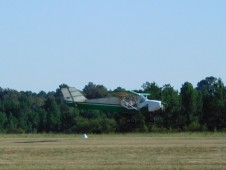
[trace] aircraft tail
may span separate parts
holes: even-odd
[[[61,91],[63,95],[64,99],[67,103],[72,103],[83,102],[87,100],[85,96],[82,93],[82,92],[77,89],[73,87],[70,87],[66,88],[61,88]]]

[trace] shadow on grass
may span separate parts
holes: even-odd
[[[45,143],[54,142],[58,142],[58,140],[34,140],[30,141],[26,141],[14,142],[12,143]]]

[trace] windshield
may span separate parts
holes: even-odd
[[[145,101],[145,97],[144,96],[140,96],[140,103],[143,103]]]

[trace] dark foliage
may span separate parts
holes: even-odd
[[[143,84],[143,90],[135,90],[138,92],[150,93],[149,98],[161,100],[164,102],[165,110],[152,113],[115,113],[99,111],[85,110],[79,110],[74,107],[69,107],[64,101],[59,88],[54,92],[47,92],[42,91],[37,94],[29,91],[23,91],[19,92],[11,89],[4,89],[0,88],[0,133],[44,133],[48,132],[63,133],[101,133],[124,132],[146,132],[151,131],[155,132],[176,131],[221,131],[226,130],[226,88],[221,80],[214,77],[208,77],[198,82],[196,89],[190,82],[185,82],[182,86],[179,92],[168,84],[160,88],[155,82],[151,83],[147,82]],[[105,97],[114,92],[125,91],[124,88],[119,87],[112,91],[108,91],[103,85],[97,85],[89,83],[84,87],[83,91],[87,98],[96,98]],[[69,87],[65,83],[59,87]]]

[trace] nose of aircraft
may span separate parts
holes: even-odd
[[[162,111],[164,111],[164,106],[162,102],[160,100],[159,106]]]
[[[149,112],[153,112],[159,110],[159,109],[164,110],[164,106],[162,102],[157,100],[151,100],[153,101],[149,101],[148,108]]]
[[[164,106],[162,102],[160,101],[156,101],[156,105],[155,110],[157,110],[161,109],[163,111],[164,110]]]

